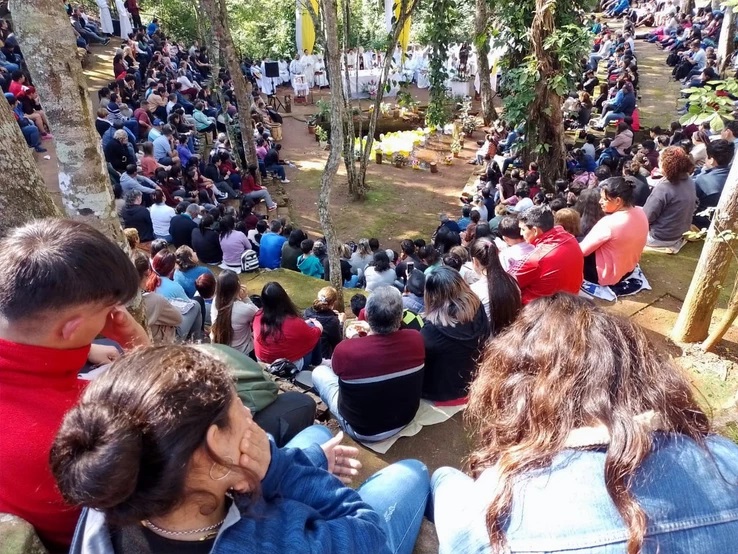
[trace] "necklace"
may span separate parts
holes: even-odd
[[[224,517],[221,521],[209,526],[193,530],[179,531],[172,531],[161,528],[154,524],[149,520],[143,520],[142,523],[147,527],[160,534],[172,536],[181,536],[198,534],[207,532],[208,534],[200,540],[205,540],[213,535],[209,532],[219,528],[224,523],[225,519]]]

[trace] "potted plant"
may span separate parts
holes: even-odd
[[[330,121],[331,107],[330,103],[323,99],[317,100],[315,105],[318,110],[315,118],[321,123]]]
[[[451,144],[450,149],[452,154],[454,158],[458,158],[460,152],[462,148],[462,145],[459,139],[455,139]]]
[[[316,126],[317,125],[315,117],[312,117],[307,120],[308,129],[308,133],[311,134],[315,134]]]
[[[405,164],[407,160],[406,156],[399,152],[397,152],[393,154],[392,159],[394,165],[398,168],[402,168]]]
[[[328,132],[322,127],[317,127],[315,131],[316,136],[320,145],[321,149],[325,149],[327,147],[328,137]]]

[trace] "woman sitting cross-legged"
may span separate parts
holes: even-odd
[[[217,276],[215,297],[211,307],[211,316],[212,324],[210,336],[213,343],[225,344],[245,354],[253,357],[254,343],[252,325],[258,308],[249,298],[246,288],[241,285],[238,275],[234,272],[229,270],[224,270]]]
[[[322,358],[320,350],[320,339],[322,332],[322,324],[316,319],[303,320],[299,311],[281,285],[276,282],[269,282],[262,288],[261,297],[263,308],[256,313],[253,324],[255,352],[258,360],[268,363],[284,358],[292,362],[300,369],[306,364],[318,364]]]
[[[188,346],[163,346],[141,349],[121,358],[87,387],[78,405],[68,412],[51,449],[51,468],[65,501],[84,507],[71,551],[110,554],[141,552],[156,554],[178,552],[225,554],[240,552],[359,552],[411,554],[418,535],[430,487],[426,468],[419,461],[405,460],[381,470],[355,491],[342,484],[351,480],[361,465],[356,459],[357,449],[340,445],[342,433],[334,438],[325,426],[312,426],[301,432],[281,450],[256,423],[237,395],[230,369],[205,348]]]
[[[467,414],[477,441],[469,462],[473,478],[451,468],[440,468],[432,477],[433,512],[441,552],[503,552],[672,553],[734,554],[738,532],[738,445],[711,432],[709,419],[696,400],[691,383],[647,338],[643,330],[631,321],[589,301],[563,292],[528,303],[512,326],[489,343],[470,391]]]
[[[642,208],[632,205],[635,189],[635,177],[613,177],[603,182],[600,187],[601,200],[600,204],[606,215],[598,221],[580,243],[581,250],[584,256],[584,278],[592,283],[603,285],[616,285],[632,272],[639,261],[648,236],[648,219]]]
[[[425,346],[425,365],[422,394],[423,398],[444,402],[464,399],[476,368],[477,360],[489,336],[490,326],[481,301],[464,281],[459,272],[448,267],[439,267],[426,278],[424,300],[425,312],[424,316],[425,324],[421,331]]]
[[[229,268],[241,272],[241,260],[244,253],[248,250],[252,249],[251,243],[243,232],[235,229],[235,221],[233,216],[229,215],[224,215],[219,222],[219,241],[221,249],[223,253],[223,264]]]
[[[366,282],[365,290],[369,292],[383,286],[393,286],[396,279],[396,274],[394,268],[390,265],[390,261],[386,252],[380,250],[373,255],[373,265],[367,266],[364,274]]]

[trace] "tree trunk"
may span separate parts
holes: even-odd
[[[723,231],[738,231],[738,164],[733,164],[711,223],[702,252],[691,281],[688,291],[671,335],[673,340],[680,342],[699,342],[707,337],[713,312],[717,303],[720,291],[727,274],[731,260],[737,256],[730,243],[716,236]],[[733,301],[737,297],[734,290]]]
[[[75,38],[62,3],[55,0],[11,0],[9,4],[17,37],[26,54],[25,60],[54,133],[58,161],[59,181],[63,204],[69,217],[90,224],[120,244],[126,243],[115,209],[112,191],[99,137],[94,126],[95,119],[87,90],[87,83],[78,58]]]
[[[536,10],[531,29],[531,43],[541,76],[536,85],[536,97],[530,108],[530,116],[527,123],[526,142],[529,148],[540,148],[538,159],[542,188],[553,192],[555,181],[565,175],[566,147],[565,149],[562,104],[561,97],[549,86],[549,80],[560,71],[560,65],[550,49],[545,49],[544,44],[547,38],[555,32],[554,13],[555,4],[547,0],[536,0]]]
[[[717,51],[717,57],[719,64],[719,73],[724,72],[728,64],[730,56],[733,52],[734,48],[735,15],[731,6],[727,6],[724,13],[723,23],[722,23]]]
[[[227,13],[225,0],[200,0],[203,6],[210,15],[214,33],[223,52],[229,73],[233,83],[238,112],[243,147],[248,165],[258,165],[253,136],[253,126],[251,117],[252,97],[252,85],[244,76],[241,70],[227,19]],[[257,182],[261,182],[260,172],[257,172]],[[213,79],[217,80],[217,75],[213,75]]]
[[[4,236],[9,229],[22,225],[34,219],[50,217],[62,217],[62,214],[53,201],[16,120],[7,102],[3,101],[0,107],[0,173],[3,177],[3,184],[0,188],[0,236]]]
[[[476,0],[475,27],[475,45],[477,52],[477,70],[480,77],[480,90],[483,121],[485,127],[498,118],[493,102],[494,95],[491,86],[490,76],[489,57],[490,48],[489,43],[490,38],[487,29],[489,17],[488,12],[487,0]]]
[[[377,95],[373,102],[374,109],[370,112],[368,132],[366,142],[361,152],[359,170],[349,171],[348,166],[349,160],[346,161],[349,178],[353,173],[354,182],[349,185],[356,199],[364,199],[367,191],[366,182],[366,173],[377,124],[380,113],[380,108],[384,95],[384,89],[387,82],[392,60],[392,56],[400,34],[407,18],[411,16],[418,4],[419,0],[396,0],[401,2],[400,15],[393,25],[386,50],[382,71],[379,77]],[[353,120],[353,115],[350,110],[348,116]],[[350,160],[353,166],[355,157]]]
[[[348,67],[348,32],[350,20],[350,3],[345,1],[342,3],[343,29],[343,61],[346,69],[345,73],[340,72],[340,53],[338,54],[340,79],[345,79],[345,89],[346,93],[342,95],[343,109],[343,118],[341,123],[343,130],[343,138],[342,142],[344,162],[347,175],[348,191],[355,200],[363,197],[358,190],[359,180],[355,164],[356,158],[356,153],[355,149],[356,139],[351,99],[347,96],[352,89]],[[335,95],[332,88],[331,98]]]
[[[335,308],[342,312],[344,308],[343,295],[343,281],[340,263],[340,251],[342,243],[337,236],[333,224],[330,208],[330,199],[331,189],[336,177],[341,155],[341,151],[344,144],[343,140],[345,111],[345,100],[341,78],[332,81],[331,90],[331,106],[333,115],[331,119],[331,140],[330,151],[321,180],[321,184],[318,202],[318,212],[320,223],[327,240],[331,283],[338,292],[338,304]],[[321,13],[325,23],[324,28],[326,37],[326,65],[332,75],[340,76],[340,51],[337,34],[337,9],[336,0],[321,0]]]

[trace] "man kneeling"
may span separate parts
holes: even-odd
[[[355,439],[368,442],[374,442],[384,440],[400,432],[414,417],[419,406],[422,387],[425,351],[423,340],[419,332],[411,329],[400,329],[403,311],[402,298],[397,288],[387,286],[376,289],[367,300],[365,315],[371,331],[367,336],[343,341],[336,347],[332,359],[332,369],[325,366],[317,366],[313,372],[314,387],[346,433]]]

